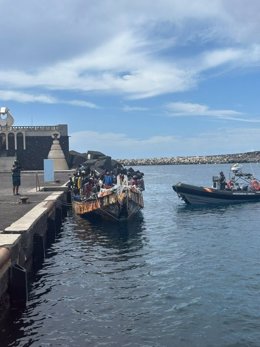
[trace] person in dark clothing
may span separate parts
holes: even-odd
[[[225,189],[226,185],[226,179],[224,174],[221,170],[220,175],[220,181],[219,179],[220,185],[220,189],[223,190]]]
[[[13,195],[19,195],[19,188],[21,184],[21,168],[18,161],[16,159],[12,167],[12,177],[13,191]]]

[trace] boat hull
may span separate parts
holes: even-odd
[[[221,204],[229,204],[249,202],[256,202],[260,201],[260,191],[245,191],[241,190],[237,191],[227,190],[220,190],[212,188],[206,187],[201,187],[187,184],[183,183],[179,183],[172,186],[174,190],[183,201],[188,204],[198,205]]]
[[[127,190],[119,194],[116,192],[111,193],[104,196],[101,196],[95,199],[91,199],[83,201],[78,201],[73,198],[72,204],[74,212],[78,215],[88,218],[98,217],[107,220],[120,222],[121,221],[129,220],[139,212],[144,206],[142,192],[137,190]]]

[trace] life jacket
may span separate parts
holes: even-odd
[[[234,186],[233,182],[230,180],[228,181],[227,182],[227,187],[228,189],[232,189]]]
[[[260,182],[255,179],[251,181],[250,184],[251,188],[256,191],[259,191],[260,189]]]

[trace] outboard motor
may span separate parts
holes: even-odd
[[[220,177],[218,176],[213,176],[212,180],[213,182],[213,188],[218,189],[220,189]]]

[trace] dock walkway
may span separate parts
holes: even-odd
[[[56,234],[60,228],[62,221],[63,213],[67,206],[67,188],[66,184],[72,171],[55,172],[54,182],[44,182],[44,176],[43,172],[21,172],[21,186],[19,190],[20,195],[13,195],[13,191],[11,173],[4,172],[0,172],[0,282],[0,322],[9,306],[11,302],[19,302],[26,303],[28,295],[28,287],[27,283],[29,274],[34,264],[42,261],[45,256],[45,247],[50,241],[55,239]]]
[[[69,171],[65,172],[59,172],[55,173],[55,182],[51,183],[44,183],[43,178],[43,172],[22,172],[21,177],[21,186],[19,190],[20,195],[16,196],[13,195],[11,173],[0,173],[0,233],[6,228],[17,220],[23,216],[38,204],[44,200],[47,196],[51,194],[50,191],[39,191],[38,183],[41,187],[47,186],[51,190],[51,186],[56,187],[60,187],[64,185],[68,181],[70,173]],[[27,203],[22,203],[21,198],[24,196],[28,197]]]

